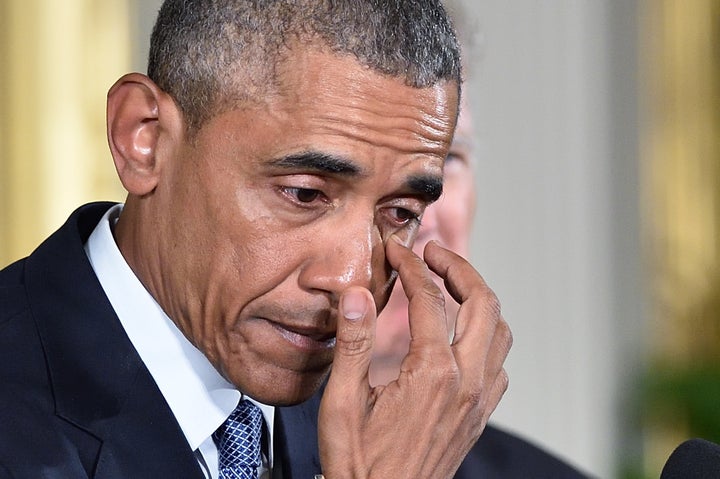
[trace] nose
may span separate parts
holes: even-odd
[[[386,283],[389,269],[386,265],[384,244],[380,231],[375,222],[374,213],[365,213],[355,212],[348,214],[338,214],[337,217],[323,225],[322,231],[316,231],[312,238],[309,238],[309,255],[302,268],[299,280],[302,288],[327,292],[336,300],[344,290],[351,286],[362,286],[375,293],[378,287]]]

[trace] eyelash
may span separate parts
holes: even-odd
[[[447,155],[446,159],[446,163],[448,163],[452,161],[455,161],[466,162],[466,157],[464,154],[457,152],[452,152]]]
[[[307,207],[311,205],[318,199],[324,202],[328,202],[325,196],[320,190],[310,188],[290,187],[281,187],[281,191],[293,201],[297,205],[301,207]],[[409,226],[413,224],[420,224],[422,215],[415,212],[409,209],[397,206],[393,206],[386,209],[392,210],[396,213],[394,217],[403,217],[400,219],[393,219],[397,226],[402,227]],[[309,194],[312,198],[306,201],[300,199],[305,194]]]
[[[282,187],[282,191],[287,195],[291,197],[295,202],[304,205],[313,203],[317,199],[325,195],[319,190],[310,188],[292,187]],[[314,197],[311,200],[305,201],[300,198],[302,194],[306,194],[309,193]]]
[[[407,216],[400,222],[403,227],[415,223],[420,224],[421,220],[421,214],[418,214],[411,210],[405,208],[399,207],[392,207],[391,209],[395,210],[398,212],[403,211],[403,216]]]

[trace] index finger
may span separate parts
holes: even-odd
[[[393,236],[386,246],[386,256],[389,263],[398,273],[404,291],[408,299],[408,312],[411,337],[412,341],[434,341],[441,340],[447,345],[447,331],[445,301],[444,295],[434,280],[427,264],[410,249],[403,245],[400,240]]]
[[[469,299],[476,292],[491,291],[484,279],[468,261],[456,253],[441,246],[435,241],[429,241],[426,245],[423,254],[426,263],[431,270],[443,279],[445,287],[452,297],[461,305]]]
[[[495,344],[502,358],[506,355],[512,341],[509,328],[502,317],[498,298],[474,267],[462,257],[444,248],[433,242],[429,242],[424,251],[424,257],[428,265],[433,271],[444,279],[447,290],[461,306],[456,321],[455,335],[452,345],[459,363],[465,364],[466,358],[484,358]]]

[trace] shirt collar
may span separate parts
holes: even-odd
[[[237,405],[242,396],[236,388],[219,374],[202,352],[190,343],[144,287],[124,259],[115,242],[110,225],[117,221],[123,206],[119,204],[108,210],[87,241],[85,249],[91,264],[109,300],[129,338],[158,386],[180,426],[191,448],[195,450],[223,423]],[[274,407],[253,401],[261,408],[272,438],[274,415]]]

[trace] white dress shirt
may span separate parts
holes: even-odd
[[[85,250],[97,277],[130,340],[165,398],[208,479],[218,479],[218,455],[212,434],[227,418],[243,396],[236,388],[219,374],[203,354],[189,342],[137,278],[121,254],[115,242],[111,227],[118,219],[123,205],[116,205],[107,211],[87,241]],[[268,444],[272,444],[274,408],[254,401],[261,409],[270,433]],[[260,479],[268,477],[272,462],[272,446],[268,456],[263,458],[263,469],[259,475]]]

